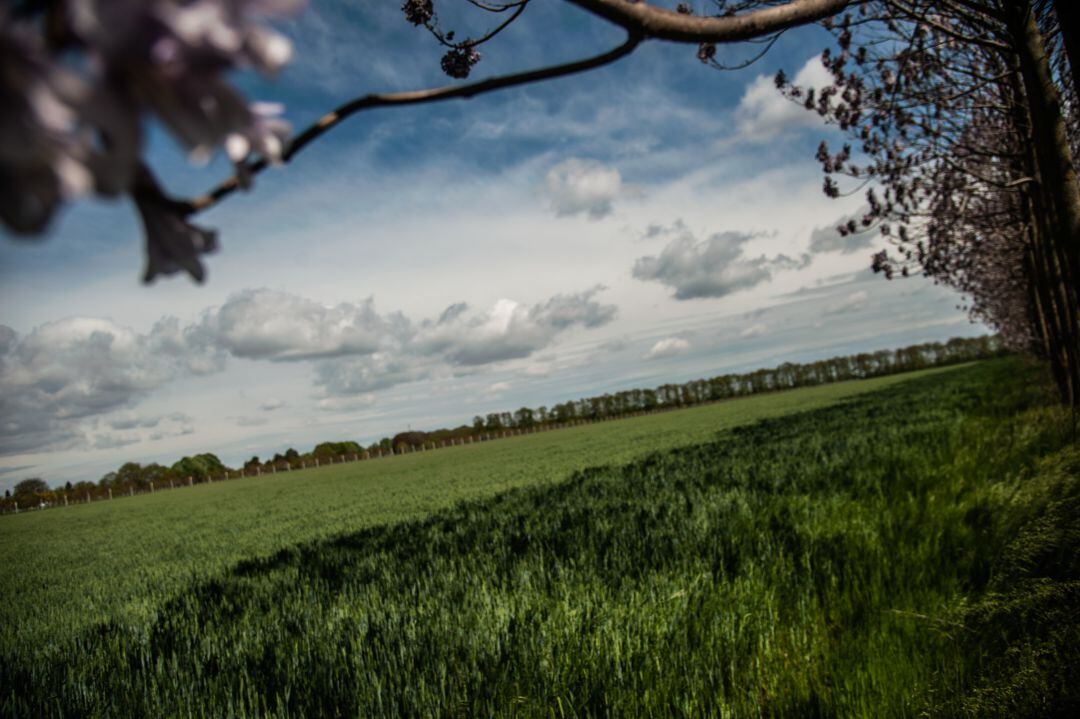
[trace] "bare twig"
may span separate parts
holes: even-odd
[[[366,95],[345,103],[296,136],[283,154],[282,161],[288,162],[312,141],[357,112],[374,108],[420,104],[472,97],[497,90],[583,72],[611,63],[628,55],[645,39],[652,38],[686,43],[746,41],[778,33],[789,28],[822,20],[864,0],[792,0],[786,4],[728,17],[703,17],[686,15],[654,7],[643,2],[631,3],[626,0],[566,0],[624,29],[629,33],[626,41],[614,49],[591,58],[555,66],[493,78],[477,82],[410,92]],[[208,193],[189,202],[190,214],[201,212],[228,196],[241,186],[240,175],[255,176],[270,164],[264,157],[247,163],[242,172],[230,178]],[[521,12],[525,3],[508,3],[505,8],[516,8],[511,20]],[[508,21],[497,28],[495,32],[508,25]]]
[[[432,103],[454,99],[466,99],[501,89],[560,77],[594,69],[613,62],[631,53],[644,38],[639,32],[630,31],[626,40],[614,49],[590,58],[554,66],[491,78],[477,82],[408,92],[366,95],[347,102],[324,116],[292,139],[282,156],[282,161],[287,163],[310,143],[349,117],[361,111],[378,108]],[[211,207],[240,188],[240,178],[235,175],[206,194],[189,201],[190,214],[195,214]],[[245,172],[252,176],[265,170],[270,164],[264,157],[246,164]]]

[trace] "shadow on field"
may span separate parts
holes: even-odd
[[[588,469],[557,485],[510,491],[493,498],[465,503],[421,521],[377,527],[240,563],[228,575],[194,585],[164,606],[150,627],[103,626],[41,656],[7,658],[0,684],[27,688],[2,700],[6,715],[28,715],[43,706],[56,715],[149,716],[204,714],[223,716],[743,716],[1076,715],[1080,648],[1080,458],[1042,384],[1016,360],[1000,360],[917,379],[822,410],[772,419],[724,432],[714,441],[649,456],[627,466]]]

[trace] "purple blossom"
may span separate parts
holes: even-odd
[[[468,77],[472,68],[481,58],[481,54],[473,47],[467,46],[460,48],[453,48],[444,55],[441,61],[442,70],[449,76],[458,79],[464,79]]]
[[[102,84],[115,95],[130,103],[134,110],[144,107],[154,112],[196,157],[206,156],[232,133],[249,133],[255,120],[243,96],[226,80],[228,71],[249,66],[269,75],[279,70],[291,55],[291,45],[286,38],[257,24],[263,17],[278,16],[295,11],[304,5],[300,0],[198,0],[183,4],[161,0],[68,0],[74,34],[85,44],[92,59],[101,67]]]
[[[434,9],[432,0],[405,0],[401,8],[405,15],[407,21],[416,26],[424,25],[430,22],[434,15]]]
[[[33,35],[7,25],[0,14],[0,106],[3,110],[0,114],[0,219],[14,231],[23,234],[35,234],[44,230],[61,201],[91,189],[92,177],[85,163],[87,152],[76,135],[77,115],[74,103],[86,89],[78,80],[51,65],[39,40]]]

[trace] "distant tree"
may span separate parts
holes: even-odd
[[[17,483],[14,487],[14,495],[16,499],[29,498],[35,498],[51,491],[48,485],[42,478],[28,478]]]
[[[356,441],[341,441],[339,442],[324,442],[319,444],[313,449],[312,454],[317,457],[324,458],[343,456],[361,453],[362,449]]]
[[[228,470],[216,455],[209,453],[204,453],[189,457],[184,457],[171,467],[176,476],[182,478],[190,476],[204,479],[222,475]]]
[[[395,451],[415,450],[425,444],[428,440],[428,434],[420,431],[411,430],[409,431],[400,433],[394,436],[392,440],[392,445]]]

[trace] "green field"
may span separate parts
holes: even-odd
[[[463,500],[489,496],[508,489],[564,480],[577,470],[600,465],[623,464],[650,452],[713,439],[719,431],[765,418],[823,406],[915,376],[921,372],[752,397],[683,410],[384,459],[211,484],[0,518],[0,646],[66,637],[82,627],[107,620],[142,621],[152,616],[164,598],[196,577],[208,578],[241,560],[270,555],[279,549],[361,528],[419,518]]]
[[[0,523],[4,633],[0,651],[0,714],[14,716],[747,716],[1076,715],[1080,640],[1080,460],[1069,424],[1028,369],[1013,359],[959,368],[797,391],[453,449],[4,518]]]

